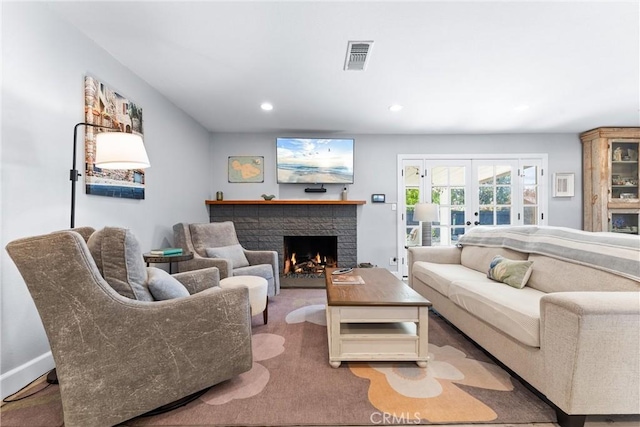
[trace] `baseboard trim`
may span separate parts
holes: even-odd
[[[3,399],[13,394],[21,389],[37,378],[54,368],[55,366],[51,351],[49,351],[1,375],[0,376],[0,394]]]

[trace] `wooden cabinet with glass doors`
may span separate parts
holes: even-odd
[[[583,146],[583,193],[584,215],[583,228],[588,231],[608,231],[633,234],[639,234],[640,202],[640,166],[640,128],[599,128],[591,130],[580,135]]]

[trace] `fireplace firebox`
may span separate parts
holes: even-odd
[[[337,236],[283,236],[284,242],[284,256],[283,275],[298,275],[316,277],[323,275],[326,267],[336,267],[337,263],[338,241]]]

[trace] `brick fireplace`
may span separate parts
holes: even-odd
[[[238,238],[243,247],[252,250],[273,250],[278,252],[281,275],[285,266],[285,238],[302,237],[334,237],[337,267],[354,267],[357,263],[357,206],[366,203],[362,201],[350,201],[274,200],[269,202],[255,201],[208,201],[211,222],[233,221],[235,226]]]

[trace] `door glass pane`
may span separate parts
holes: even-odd
[[[523,197],[524,205],[536,205],[537,203],[537,186],[525,186]]]
[[[446,187],[432,187],[432,202],[441,205],[450,205],[449,194]]]
[[[494,185],[494,170],[493,166],[478,166],[478,185]]]
[[[496,209],[496,224],[499,225],[507,225],[511,224],[511,208],[509,207],[500,207]]]
[[[496,184],[503,185],[510,185],[511,183],[511,166],[496,166]]]
[[[522,221],[523,225],[536,225],[539,223],[540,213],[539,214],[540,196],[539,166],[525,164],[522,168],[524,186],[522,191],[521,200],[523,207],[522,209],[523,215]]]
[[[448,169],[450,168],[444,167],[436,167],[432,168],[432,185],[446,185],[448,182]]]
[[[461,166],[457,167],[450,167],[450,178],[449,185],[463,186],[466,184],[465,167]]]
[[[463,187],[461,188],[451,188],[451,205],[464,205],[465,203],[465,188]]]
[[[528,186],[532,185],[536,185],[538,183],[537,176],[537,167],[535,166],[524,166],[523,168],[523,172],[524,184]]]
[[[455,245],[458,241],[459,237],[460,236],[464,234],[465,228],[459,227],[452,227],[451,230],[451,243]]]
[[[511,187],[497,187],[496,191],[497,195],[496,193],[497,204],[502,205],[512,204],[511,203]]]
[[[419,187],[421,178],[420,169],[418,166],[410,165],[405,167],[404,175],[405,187]]]
[[[493,187],[483,187],[479,188],[479,205],[483,206],[486,205],[492,205],[494,202]]]
[[[525,225],[536,225],[537,223],[536,218],[537,220],[537,212],[538,208],[535,206],[525,206],[523,210],[524,214],[523,223]]]
[[[494,225],[494,208],[490,206],[482,206],[484,207],[480,207],[479,218],[480,225]]]
[[[461,208],[452,208],[451,211],[451,225],[465,225],[466,220],[465,217],[465,210]]]

